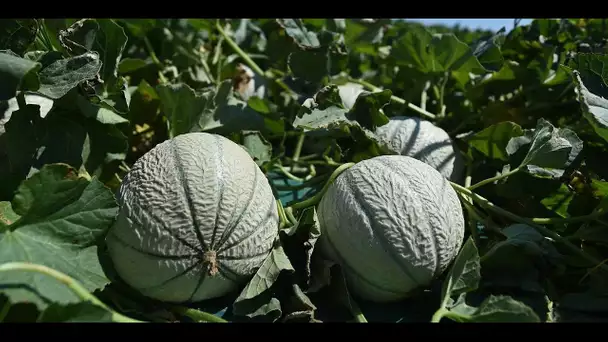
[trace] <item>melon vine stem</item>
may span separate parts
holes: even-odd
[[[296,162],[299,160],[301,152],[305,138],[305,133],[303,132],[299,135],[298,139],[294,152],[293,157],[293,161]]]
[[[433,316],[432,317],[431,322],[434,323],[439,323],[443,317],[446,317],[453,320],[454,321],[459,322],[463,322],[470,321],[471,319],[470,315],[465,315],[449,311],[448,309],[442,308],[438,310],[437,310]]]
[[[163,69],[163,65],[158,58],[153,48],[151,43],[147,37],[148,36],[144,36],[143,39],[144,44],[154,64],[156,64],[159,68]],[[159,71],[158,75],[160,80],[162,84],[166,84],[168,82],[164,75],[163,75],[162,71]]]
[[[309,198],[301,202],[296,203],[288,207],[292,208],[292,210],[303,209],[317,204],[321,199],[326,192],[328,188],[335,180],[339,175],[347,169],[356,164],[354,163],[346,163],[335,169],[328,180],[325,184],[321,191]]]
[[[489,184],[507,177],[512,175],[520,171],[519,167],[503,174],[483,180],[475,184],[468,186],[467,189],[472,190],[473,190],[484,185]]]
[[[436,115],[425,110],[399,97],[392,95],[391,100],[397,103],[404,105],[420,114],[428,117],[432,119],[436,119]],[[382,89],[363,80],[349,77],[348,80],[351,82],[359,84],[372,91],[378,91],[382,90]]]
[[[534,228],[540,233],[553,239],[561,243],[571,251],[593,264],[598,265],[601,261],[583,251],[569,241],[558,234],[542,226],[545,224],[554,224],[580,222],[588,221],[598,217],[604,213],[602,212],[595,212],[589,215],[562,219],[556,218],[526,218],[522,217],[495,205],[485,198],[456,183],[450,182],[453,188],[472,199],[479,204],[487,209],[511,219],[517,222],[526,224]],[[608,271],[608,266],[602,264],[602,269],[603,269]]]
[[[294,94],[294,92],[283,82],[279,79],[273,77],[269,77],[271,72],[265,73],[251,58],[248,54],[239,47],[237,43],[228,36],[225,31],[221,26],[218,19],[216,22],[216,28],[229,46],[235,51],[254,72],[259,75],[273,81],[282,88],[289,93]]]
[[[190,318],[197,322],[223,323],[230,323],[226,320],[210,313],[204,312],[196,309],[185,307],[179,306],[175,306],[171,310],[179,314]]]
[[[112,313],[112,319],[116,322],[126,323],[143,322],[123,315],[114,311],[93,295],[86,290],[80,283],[63,273],[43,265],[23,262],[8,262],[0,265],[0,272],[19,271],[27,271],[40,273],[51,277],[65,285],[81,300],[90,302],[93,304],[101,307]]]

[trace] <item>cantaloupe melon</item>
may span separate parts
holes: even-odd
[[[424,162],[437,170],[445,177],[459,183],[464,175],[464,170],[465,166],[463,158],[448,134],[441,128],[426,120],[414,117],[397,116],[390,118],[389,123],[378,127],[375,132],[379,139],[388,144],[388,147],[396,153],[414,158]]]
[[[235,143],[219,135],[204,133],[182,134],[158,145],[138,160],[123,181],[118,194],[119,214],[107,237],[108,250],[118,275],[128,284],[148,297],[167,302],[192,302],[218,297],[229,293],[248,281],[269,254],[278,233],[279,220],[276,202],[267,179],[246,151]]]
[[[410,157],[397,155],[384,155],[361,161],[341,174],[328,188],[318,206],[318,216],[322,234],[318,244],[320,253],[326,258],[334,261],[342,267],[349,289],[354,295],[367,300],[381,302],[395,301],[406,298],[414,291],[430,284],[432,280],[444,272],[457,255],[464,237],[464,219],[461,205],[456,193],[444,176],[427,164]]]

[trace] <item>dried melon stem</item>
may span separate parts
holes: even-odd
[[[217,260],[217,255],[216,251],[211,250],[204,253],[203,261],[206,265],[207,263],[208,275],[213,276],[217,274],[219,270],[218,271]]]

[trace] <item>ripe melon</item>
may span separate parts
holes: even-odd
[[[390,118],[389,123],[378,127],[375,132],[379,139],[387,144],[389,148],[398,154],[415,158],[431,166],[436,169],[445,177],[456,182],[460,182],[464,174],[465,165],[461,155],[449,136],[444,130],[430,122],[419,118],[413,117],[398,116]]]
[[[429,165],[410,157],[395,155],[384,155],[361,161],[341,174],[328,188],[318,207],[319,222],[322,232],[318,245],[322,256],[341,265],[350,291],[360,298],[377,302],[397,301],[408,297],[413,291],[425,286],[446,270],[458,253],[464,237],[464,221],[462,208],[456,193],[444,176]]]
[[[190,133],[177,136],[158,145],[138,160],[124,179],[117,196],[120,207],[119,214],[107,237],[108,251],[118,275],[128,284],[150,298],[170,302],[185,302],[198,301],[225,295],[249,280],[270,253],[278,231],[279,220],[276,202],[267,179],[246,151],[235,143],[219,135],[204,133]]]

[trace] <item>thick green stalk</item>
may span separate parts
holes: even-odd
[[[83,301],[88,301],[111,312],[112,314],[113,321],[126,323],[127,322],[133,323],[134,322],[143,322],[123,315],[114,311],[89,292],[80,284],[75,280],[63,273],[43,265],[21,262],[12,262],[8,263],[0,264],[0,272],[19,271],[27,271],[40,273],[51,277],[67,286],[75,295]]]
[[[467,187],[469,190],[473,190],[484,185],[492,183],[499,180],[503,179],[516,173],[520,171],[520,168],[515,168],[515,169],[500,175],[486,179],[475,184]]]
[[[153,48],[151,43],[148,38],[144,35],[143,40],[145,45],[148,53],[152,60],[158,67],[162,69],[163,65],[158,58]],[[166,78],[163,74],[161,69],[158,74],[160,80],[162,84],[166,84],[168,82]]]
[[[446,317],[453,320],[454,321],[459,322],[463,322],[470,321],[471,317],[467,315],[460,314],[453,312],[450,311],[444,308],[440,308],[442,309],[437,310],[433,316],[431,320],[432,323],[439,323],[443,317]]]
[[[303,131],[298,138],[298,139],[294,152],[292,160],[295,162],[298,162],[302,149],[305,138],[305,134]]]
[[[186,316],[192,319],[197,322],[220,323],[229,323],[229,321],[215,315],[195,309],[186,307],[179,306],[175,306],[171,310],[181,315]]]
[[[294,95],[294,92],[281,80],[273,77],[269,77],[269,73],[265,73],[251,58],[248,54],[239,47],[237,43],[232,40],[221,26],[218,19],[216,22],[216,28],[224,39],[228,44],[244,61],[255,73],[270,80],[274,81],[278,85],[284,90]]]
[[[298,221],[293,214],[293,212],[292,208],[289,207],[284,210],[284,211],[288,220],[289,220],[292,225],[293,226],[297,224],[298,222]]]
[[[392,101],[400,104],[405,105],[409,108],[419,113],[432,119],[436,118],[436,115],[425,110],[411,103],[410,103],[403,99],[393,95],[391,98]],[[381,90],[381,89],[363,80],[352,78],[347,79],[351,82],[360,84],[372,91],[377,91]]]
[[[283,206],[280,200],[276,200],[279,219],[279,230],[283,229],[287,224],[289,221],[286,216],[284,207]]]
[[[294,175],[288,170],[284,167],[282,165],[276,164],[275,167],[279,169],[286,177],[290,179],[298,182],[302,182],[306,181],[305,179],[298,177]]]
[[[219,19],[216,22],[216,28],[220,33],[224,39],[228,44],[245,62],[254,72],[261,76],[265,76],[264,71],[252,60],[250,56],[239,47],[237,43],[232,40],[227,34],[220,24]]]
[[[296,203],[291,206],[292,210],[303,209],[317,204],[321,199],[326,192],[328,188],[342,172],[356,164],[354,163],[346,163],[335,169],[321,191],[316,194],[312,197],[308,199],[301,202]]]
[[[520,223],[526,224],[534,228],[543,235],[551,238],[556,241],[561,243],[574,253],[595,265],[600,264],[599,260],[583,251],[569,241],[558,234],[544,227],[540,224],[554,224],[587,221],[602,213],[596,213],[589,215],[564,219],[550,218],[525,218],[515,214],[495,205],[485,198],[455,183],[450,182],[453,188],[457,191],[471,198],[476,202],[487,209]],[[602,265],[603,270],[608,270],[608,266]]]
[[[469,213],[468,222],[469,228],[475,242],[479,242],[479,236],[476,223],[478,219],[472,209],[473,202],[471,198],[467,196],[461,195],[466,200],[465,205]],[[466,170],[466,176],[464,184],[465,187],[470,187],[472,180],[472,163],[468,162]]]

